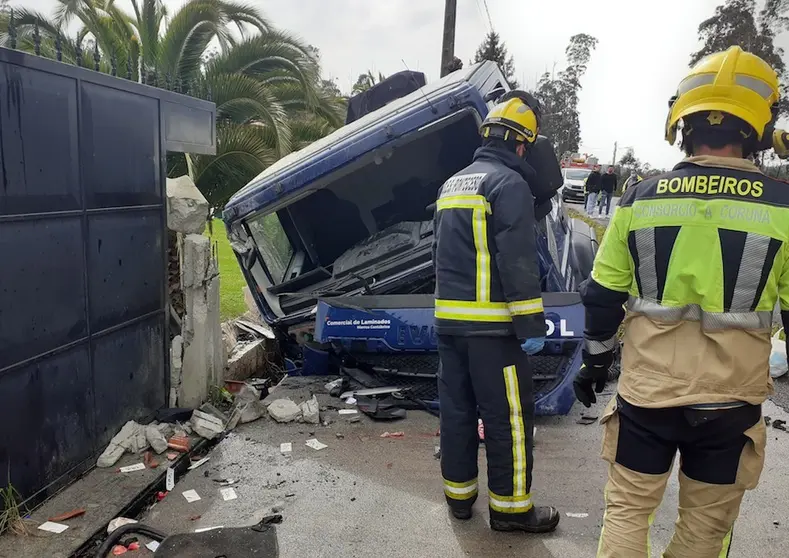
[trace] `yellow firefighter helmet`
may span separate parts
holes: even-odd
[[[732,46],[728,50],[710,54],[697,63],[679,85],[676,95],[669,102],[669,112],[666,124],[665,135],[667,142],[674,144],[679,120],[693,114],[706,111],[734,115],[747,123],[756,130],[760,140],[766,127],[774,118],[775,106],[779,98],[779,84],[776,72],[769,64],[759,57],[751,53],[743,51],[739,46]]]
[[[495,137],[530,144],[536,141],[540,126],[540,109],[539,102],[531,95],[523,91],[516,90],[506,93],[490,111],[481,125],[480,132],[484,138]]]

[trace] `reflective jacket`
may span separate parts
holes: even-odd
[[[534,200],[525,177],[533,173],[530,167],[513,153],[489,147],[477,149],[472,164],[445,182],[439,191],[436,207],[434,227],[433,260],[436,277],[435,315],[438,334],[455,335],[515,335],[521,339],[544,336],[546,332],[536,249],[534,214]]]
[[[667,174],[645,180],[624,194],[598,251],[591,276],[580,288],[586,311],[586,350],[597,355],[615,346],[617,330],[627,311],[619,394],[633,405],[656,408],[678,406],[721,408],[745,403],[761,404],[773,390],[769,369],[771,319],[778,300],[786,323],[789,313],[789,185],[764,176],[755,165],[743,159],[708,157],[687,158]]]

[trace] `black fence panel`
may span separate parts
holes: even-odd
[[[24,497],[37,502],[94,464],[95,458],[126,420],[147,418],[165,404],[169,377],[165,186],[167,150],[215,153],[214,107],[211,103],[0,47],[0,487],[10,481]]]

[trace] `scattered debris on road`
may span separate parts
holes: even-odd
[[[596,416],[588,415],[582,415],[576,422],[577,424],[584,425],[589,425],[593,424],[597,422],[599,417],[595,415]]]
[[[772,418],[769,416],[764,416],[764,418],[766,426],[770,426],[771,424]]]
[[[69,528],[69,526],[64,524],[50,521],[47,521],[38,526],[38,529],[44,531],[57,534],[61,534]]]
[[[277,399],[268,405],[268,412],[272,419],[281,423],[286,423],[294,421],[301,417],[302,410],[296,403],[289,399]]]
[[[198,460],[191,464],[188,468],[188,470],[193,470],[198,468],[210,460],[210,457],[205,457],[203,458]]]
[[[588,518],[590,514],[586,513],[582,513],[566,512],[566,516],[572,518]]]
[[[48,522],[53,522],[55,523],[64,521],[84,515],[86,512],[86,508],[78,508],[53,517],[48,518]]]
[[[301,404],[300,408],[304,422],[311,424],[319,424],[320,421],[319,416],[319,404],[316,397],[313,395],[310,399]]]
[[[436,459],[440,459],[441,457],[441,447],[439,446],[434,446],[434,458]]]
[[[306,441],[305,445],[315,450],[320,450],[324,449],[328,447],[327,445],[320,442],[316,439],[314,438]]]
[[[234,489],[232,488],[224,488],[219,491],[224,501],[228,501],[237,499],[237,495]]]
[[[224,424],[222,420],[212,415],[199,410],[194,410],[190,423],[194,432],[204,438],[211,440],[217,437],[223,433],[225,428]]]
[[[168,441],[168,447],[175,450],[184,452],[188,452],[191,446],[189,438],[185,436],[172,436]]]
[[[778,419],[777,419],[772,422],[772,427],[779,430],[786,431],[787,431],[786,425],[786,421]]]
[[[281,443],[280,446],[280,453],[284,455],[288,455],[292,453],[292,444],[291,442],[287,442],[285,443]]]
[[[121,473],[127,473],[139,471],[147,469],[145,463],[138,463],[132,465],[121,467],[117,470]]]
[[[109,522],[107,529],[107,533],[110,534],[121,526],[137,523],[137,520],[124,517],[117,517]]]
[[[402,432],[395,432],[391,433],[389,432],[385,432],[379,436],[382,438],[404,438],[406,433]]]
[[[187,490],[182,493],[183,497],[188,501],[186,502],[192,503],[201,500],[201,498],[195,490],[191,489]]]

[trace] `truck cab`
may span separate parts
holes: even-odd
[[[369,360],[401,356],[425,358],[410,372],[434,376],[437,356],[432,311],[435,282],[432,266],[433,212],[438,190],[445,180],[469,164],[480,143],[479,126],[498,94],[507,89],[506,81],[494,62],[483,62],[428,85],[415,84],[413,91],[364,115],[317,142],[278,161],[231,198],[223,213],[232,246],[262,316],[278,333],[283,343],[297,343],[303,368],[314,369],[315,355],[350,353]],[[562,371],[549,373],[551,386],[566,382],[578,365],[584,318],[574,288],[587,274],[597,245],[593,233],[584,223],[568,220],[557,196],[550,201],[545,214],[535,225],[538,235],[539,261],[546,299],[549,337],[574,343],[561,349]],[[552,409],[567,412],[566,392],[564,402]],[[421,342],[414,342],[413,331]]]

